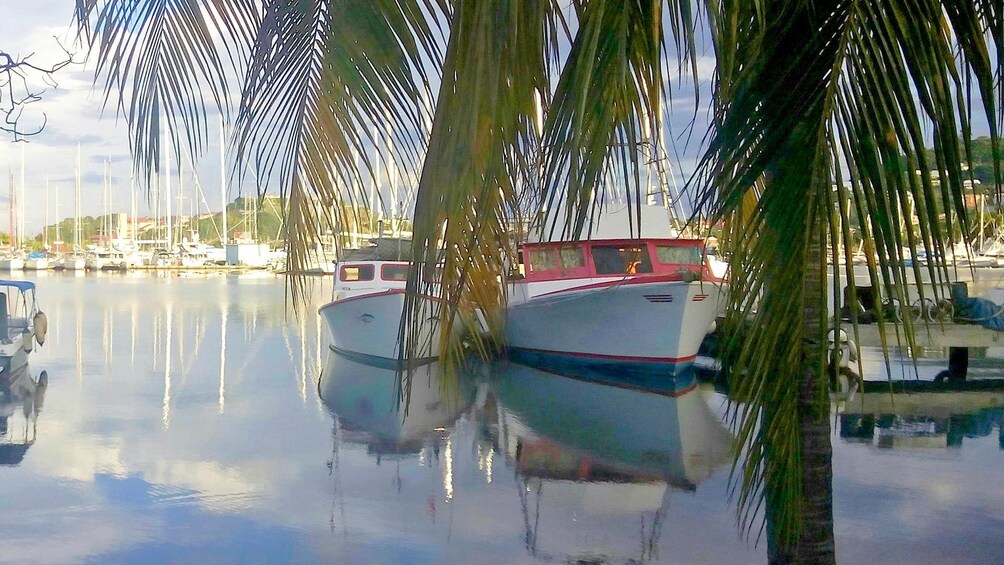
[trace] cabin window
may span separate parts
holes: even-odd
[[[694,246],[678,246],[660,245],[656,247],[659,263],[668,264],[700,265],[703,263],[702,259],[701,248]]]
[[[545,248],[546,249],[533,249],[529,250],[530,269],[532,272],[554,269],[556,266],[553,251],[554,250]]]
[[[350,282],[371,281],[374,277],[374,265],[346,265],[341,268],[340,280],[343,282]]]
[[[596,271],[598,275],[617,274],[628,274],[651,273],[653,269],[647,248],[643,246],[593,246],[591,252]]]
[[[585,265],[584,253],[580,247],[567,247],[559,249],[559,255],[561,267],[563,269],[571,269],[584,267]]]
[[[409,269],[409,265],[383,265],[381,268],[381,278],[386,281],[405,281],[408,279]]]

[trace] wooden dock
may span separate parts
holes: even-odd
[[[978,325],[934,322],[914,322],[915,345],[932,348],[955,347],[995,347],[1004,346],[1004,333],[988,329]],[[859,324],[858,329],[858,346],[881,347],[880,324]],[[885,322],[886,346],[908,346],[902,323],[898,329],[898,342],[897,338],[897,326]],[[852,337],[853,329],[848,321],[840,326]]]

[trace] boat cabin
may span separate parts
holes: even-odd
[[[342,262],[337,265],[336,278],[336,288],[340,290],[358,290],[376,288],[404,288],[407,281],[410,265],[406,262],[366,261],[355,261],[353,262]]]
[[[30,281],[0,281],[0,342],[9,343],[13,337],[20,334],[28,329],[34,317],[38,312],[38,307],[35,295],[35,284]]]
[[[522,246],[522,260],[525,271],[525,279],[530,282],[563,279],[636,276],[643,275],[678,277],[682,280],[714,280],[704,250],[704,241],[699,239],[625,239],[621,240],[588,240],[568,242],[527,243]]]

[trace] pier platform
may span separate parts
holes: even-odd
[[[988,329],[978,325],[934,322],[914,322],[914,335],[915,345],[932,348],[953,347],[993,347],[1004,346],[1004,333]],[[859,324],[857,340],[859,346],[881,347],[880,324]],[[889,322],[882,325],[886,335],[886,346],[907,346],[907,341],[901,324],[898,329],[899,333],[897,342],[897,327]],[[849,335],[853,334],[851,325],[845,322],[841,326]]]

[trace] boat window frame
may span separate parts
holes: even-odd
[[[342,265],[339,270],[339,282],[346,283],[370,282],[375,279],[376,271],[374,264],[354,263],[354,264]],[[354,268],[358,269],[359,277],[352,280],[346,279],[346,273],[348,268]],[[369,277],[363,277],[362,275],[365,269],[369,271]]]
[[[405,263],[390,263],[381,265],[380,272],[380,277],[382,281],[389,282],[407,282],[410,269],[410,265]],[[388,278],[385,273],[389,269],[399,269],[403,267],[404,274],[404,278]]]
[[[705,251],[698,245],[675,245],[668,243],[655,243],[655,257],[660,265],[673,265],[693,267],[693,266],[700,267],[704,265],[705,261]],[[661,248],[672,249],[687,249],[693,256],[693,261],[684,263],[676,261],[664,261],[660,252]]]
[[[536,246],[528,249],[524,249],[524,256],[527,264],[529,273],[555,272],[559,271],[560,260],[554,246]],[[546,267],[538,268],[534,263],[535,254],[546,253],[550,258],[550,266]]]
[[[617,276],[650,275],[656,272],[652,259],[650,245],[646,242],[638,243],[602,243],[590,245],[590,257],[593,267],[593,272],[598,276]],[[596,251],[601,250],[605,251],[613,249],[621,262],[621,268],[617,270],[608,269],[605,264],[602,272],[600,267],[603,261],[597,261]],[[625,262],[624,254],[628,248],[639,251],[641,260],[638,268],[632,273],[629,269],[629,264]]]

